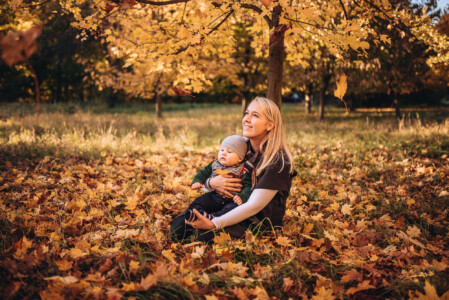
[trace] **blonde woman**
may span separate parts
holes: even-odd
[[[210,220],[194,210],[198,220],[191,222],[186,221],[182,213],[172,221],[170,231],[171,235],[174,240],[184,241],[193,234],[196,240],[210,242],[214,236],[214,229],[222,229],[233,237],[238,238],[242,237],[247,229],[257,227],[257,230],[269,230],[276,227],[281,227],[285,212],[286,200],[289,194],[292,179],[295,175],[293,157],[287,146],[280,111],[276,104],[269,99],[257,97],[249,104],[242,121],[244,137],[248,138],[249,149],[246,159],[246,165],[251,170],[252,184],[253,190],[247,202],[223,215]],[[241,187],[240,180],[235,178],[220,175],[211,179],[205,186],[220,193],[231,195],[230,192],[240,191]]]

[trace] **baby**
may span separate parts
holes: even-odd
[[[191,188],[195,190],[205,186],[209,188],[209,180],[219,175],[231,175],[237,178],[241,178],[242,190],[238,193],[233,193],[233,199],[214,191],[204,194],[193,201],[188,208],[185,215],[185,219],[190,222],[196,220],[196,216],[193,212],[194,207],[200,213],[210,219],[224,214],[241,204],[247,201],[251,192],[252,184],[251,177],[244,165],[244,160],[247,150],[247,141],[242,137],[234,135],[224,139],[220,147],[217,160],[212,161],[211,163],[197,173],[192,182]]]

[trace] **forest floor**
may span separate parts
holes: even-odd
[[[171,242],[168,234],[170,221],[201,193],[189,189],[194,173],[215,158],[221,140],[228,135],[241,133],[241,114],[239,105],[189,105],[167,109],[163,120],[156,120],[148,109],[96,109],[74,105],[58,106],[45,105],[38,121],[30,112],[29,106],[2,105],[0,124],[0,294],[5,298],[77,298],[195,299],[258,298],[265,299],[400,298],[439,297],[449,300],[449,122],[446,111],[438,110],[405,112],[403,121],[398,122],[390,111],[360,111],[347,114],[342,110],[330,108],[323,123],[317,123],[315,114],[305,115],[302,106],[283,105],[283,115],[288,143],[294,156],[298,175],[294,180],[287,206],[283,229],[264,236],[248,232],[243,240],[233,240],[219,231],[212,246],[195,242],[185,245]]]

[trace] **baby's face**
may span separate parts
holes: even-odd
[[[227,147],[220,147],[220,149],[218,155],[218,160],[222,165],[227,166],[232,166],[240,162],[240,159],[236,153],[229,148]]]

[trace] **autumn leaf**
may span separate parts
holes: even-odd
[[[369,289],[373,289],[376,287],[372,285],[371,285],[369,281],[370,280],[365,280],[357,285],[357,287],[353,287],[349,288],[346,292],[347,294],[352,295],[360,291],[366,290]]]
[[[326,289],[326,287],[322,286],[317,290],[316,294],[311,297],[311,300],[331,300],[335,299],[335,296],[332,295],[333,293],[332,289]]]
[[[16,253],[15,251],[14,256],[16,259],[21,259],[23,256],[32,245],[32,241],[29,241],[24,235],[21,240],[14,245],[16,249]]]
[[[268,8],[272,2],[272,0],[260,0],[265,7]]]
[[[345,275],[342,276],[341,281],[342,283],[346,283],[351,281],[355,281],[362,282],[363,278],[362,274],[360,274],[357,270],[353,269],[352,269],[345,272]]]
[[[294,282],[290,277],[285,277],[287,278],[283,278],[283,290],[284,292],[288,292],[292,286],[293,286]]]
[[[351,215],[351,212],[353,208],[352,208],[351,204],[344,204],[341,209],[342,214],[345,215]]]
[[[287,237],[283,236],[279,236],[276,240],[276,243],[279,245],[284,246],[286,247],[290,245],[291,240]]]
[[[58,280],[67,285],[69,285],[75,283],[79,281],[79,279],[73,276],[68,276],[64,277],[58,276],[53,276],[51,277],[46,277],[45,280]]]
[[[192,92],[186,89],[178,87],[172,87],[173,90],[177,95],[182,96],[188,95],[192,97],[196,97],[192,95]]]
[[[156,285],[157,281],[158,281],[158,277],[151,273],[150,272],[143,280],[142,278],[140,285],[144,288],[142,289],[147,290],[153,286]]]
[[[412,300],[436,300],[443,299],[443,296],[441,299],[438,295],[434,286],[433,286],[427,281],[426,280],[424,290],[424,294],[418,291],[417,291],[415,296],[412,291],[409,291],[409,299]]]
[[[345,104],[346,110],[348,113],[348,109],[346,103],[343,98],[346,93],[347,89],[347,78],[346,74],[342,73],[338,82],[337,83],[337,87],[335,91],[334,89],[334,96],[340,99]]]
[[[176,256],[175,255],[172,251],[173,250],[168,249],[170,250],[164,250],[162,251],[162,255],[170,261],[173,261],[174,260]]]
[[[127,292],[137,291],[142,289],[142,287],[139,283],[133,282],[129,282],[131,283],[121,283],[123,284],[123,288],[122,289]]]
[[[60,271],[66,271],[71,269],[74,263],[66,258],[62,259],[64,260],[59,260],[55,261],[55,263]]]
[[[9,31],[6,36],[0,36],[0,46],[2,50],[2,58],[6,63],[9,66],[26,61],[35,53],[38,51],[36,40],[41,33],[42,29],[42,25],[36,25],[31,28],[25,32],[17,32]]]

